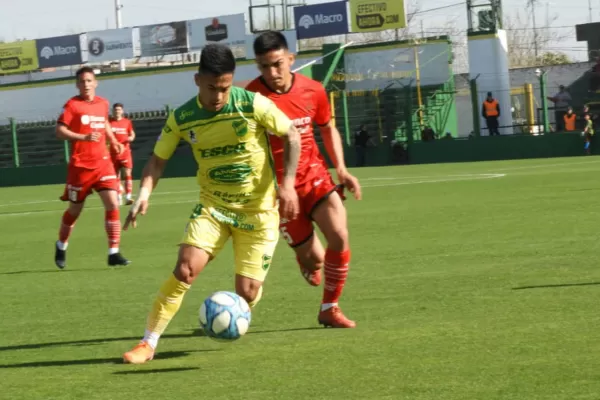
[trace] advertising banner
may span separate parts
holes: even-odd
[[[87,50],[87,61],[91,63],[124,59],[130,59],[134,57],[134,52],[132,28],[126,28],[122,29],[115,29],[90,32],[87,33]]]
[[[38,69],[38,60],[35,40],[28,40],[30,41],[25,41],[9,43],[0,43],[0,73],[16,73]]]
[[[187,33],[187,26],[186,21],[148,25],[139,27],[139,31],[141,50],[141,56],[145,57],[150,56],[157,56],[171,54],[178,54],[188,52]]]
[[[77,65],[82,63],[81,45],[80,40],[80,34],[72,35],[58,37],[46,38],[36,40],[36,45],[39,64],[39,68],[49,68],[65,66]]]
[[[406,23],[405,0],[349,0],[352,25],[352,32],[361,32],[380,31],[390,29],[398,29],[406,27]]]
[[[209,18],[193,20],[187,22],[187,26],[189,38],[189,46],[190,50],[200,50],[208,44],[218,42],[230,46],[245,46],[246,40],[245,19],[244,14],[231,15]]]
[[[335,2],[304,6],[294,7],[294,18],[297,35],[297,39],[305,39],[344,34],[348,33],[348,18],[346,1],[339,1]]]

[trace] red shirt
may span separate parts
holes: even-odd
[[[300,185],[312,178],[311,172],[317,171],[316,166],[327,168],[327,164],[320,152],[314,136],[313,123],[323,126],[329,123],[331,119],[330,107],[326,92],[322,84],[300,74],[293,74],[291,87],[287,93],[276,93],[269,88],[261,77],[257,78],[248,84],[247,90],[260,93],[270,99],[291,119],[301,135],[301,142],[302,148],[296,176],[296,185]],[[277,178],[281,184],[284,171],[284,152],[283,139],[273,135],[269,135]]]
[[[65,125],[73,132],[85,135],[96,132],[101,134],[100,140],[96,142],[78,140],[72,141],[70,165],[77,167],[89,169],[95,169],[107,160],[109,160],[109,155],[106,146],[106,130],[105,125],[108,120],[109,108],[109,104],[107,100],[97,96],[91,101],[87,101],[76,95],[68,101],[64,106],[62,113],[58,119],[58,123]]]
[[[124,151],[130,150],[129,134],[133,132],[133,127],[132,122],[128,119],[123,117],[120,120],[112,119],[110,121],[111,128],[116,140],[124,145]],[[111,147],[111,152],[115,152],[114,151]]]

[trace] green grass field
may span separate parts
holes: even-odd
[[[599,244],[600,158],[583,158],[356,169],[364,187],[364,201],[348,200],[353,258],[349,279],[341,304],[345,312],[359,324],[355,330],[320,329],[316,320],[322,289],[308,286],[300,276],[291,251],[281,240],[260,304],[254,312],[250,333],[234,344],[225,344],[197,335],[197,311],[204,297],[213,291],[233,289],[232,255],[230,246],[200,275],[159,345],[157,359],[143,366],[122,365],[120,356],[139,340],[154,295],[174,266],[177,243],[198,195],[194,178],[163,180],[153,196],[150,211],[136,230],[123,233],[122,252],[134,262],[128,267],[116,270],[107,268],[103,213],[97,195],[91,198],[74,231],[69,248],[68,269],[59,272],[53,265],[53,246],[64,204],[57,200],[62,186],[0,188],[0,399],[236,399],[253,400],[360,399],[501,400],[600,399],[600,285]]]

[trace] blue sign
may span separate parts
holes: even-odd
[[[36,40],[36,44],[40,68],[50,68],[55,67],[77,65],[82,63],[80,40],[80,35],[71,35],[67,36],[39,39]]]
[[[348,24],[347,1],[338,1],[336,2],[326,3],[304,6],[294,7],[294,20],[298,39],[305,39],[344,34],[349,33]]]

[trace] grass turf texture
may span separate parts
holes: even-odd
[[[236,343],[223,344],[195,334],[199,304],[210,292],[234,288],[231,245],[200,275],[159,345],[157,359],[143,366],[122,365],[120,356],[140,339],[152,300],[175,263],[176,246],[198,195],[194,178],[163,180],[153,198],[149,214],[141,219],[139,229],[123,233],[122,252],[133,261],[131,267],[115,270],[107,268],[103,214],[97,195],[90,199],[70,241],[67,270],[59,272],[53,265],[53,245],[64,205],[56,199],[63,187],[57,186],[0,189],[0,310],[0,399],[136,399],[161,397],[183,399],[213,398],[226,399],[483,399],[596,399],[600,390],[600,341],[597,201],[600,188],[597,177],[600,158],[583,158],[355,169],[364,186],[364,201],[348,200],[353,260],[342,303],[344,311],[358,322],[357,330],[324,330],[316,322],[322,288],[310,288],[301,277],[292,254],[282,239],[275,255],[263,299],[252,316],[250,332]]]

